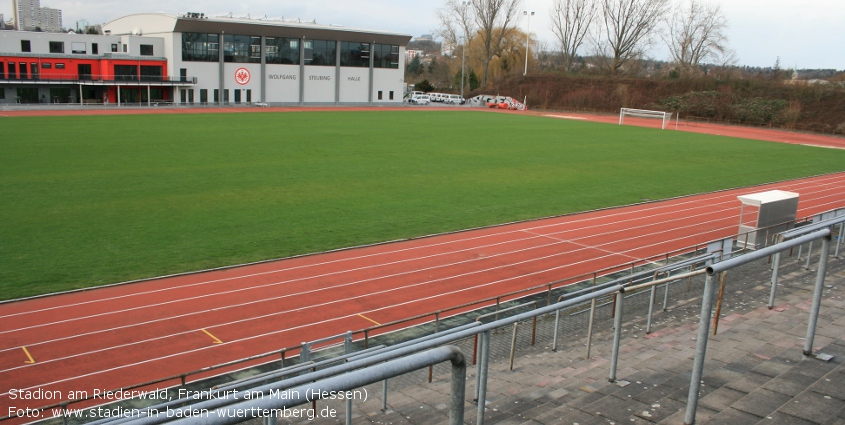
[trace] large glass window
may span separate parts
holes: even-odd
[[[368,43],[348,42],[341,42],[340,65],[350,67],[369,67],[370,59],[370,46]]]
[[[137,70],[137,66],[133,65],[114,65],[114,74],[115,80],[119,80],[129,81],[138,79]]]
[[[25,80],[23,79],[27,79],[27,65],[25,62],[21,62],[20,64],[19,62],[19,71],[20,79]]]
[[[267,38],[265,42],[265,59],[266,63],[275,64],[300,64],[299,40],[294,38]]]
[[[146,81],[161,81],[163,73],[161,66],[146,66],[142,65],[140,68],[141,80]]]
[[[200,89],[200,100],[201,104],[207,104],[208,102],[208,93],[207,89]]]
[[[14,62],[9,62],[8,65],[8,78],[12,80],[17,78],[16,77],[16,73],[15,64]]]
[[[373,52],[374,58],[374,68],[391,68],[398,69],[399,55],[399,46],[382,44],[374,44]]]
[[[30,70],[31,78],[37,80],[39,77],[38,63],[31,63],[30,66]]]
[[[189,33],[182,33],[182,61],[194,61],[217,62],[219,59],[219,36],[215,34]]]
[[[154,54],[154,50],[153,45],[141,44],[140,47],[140,55],[145,56],[153,56]]]
[[[4,62],[0,62],[0,79],[5,79],[5,64]]]
[[[224,62],[247,63],[260,63],[261,60],[260,51],[261,46],[260,37],[254,37],[242,35],[224,35],[223,39],[224,51]]]
[[[31,41],[29,40],[21,40],[21,51],[24,52],[31,52]]]
[[[82,42],[71,42],[71,49],[73,54],[86,54],[86,43]]]
[[[49,44],[49,52],[52,53],[64,53],[64,43],[62,42],[50,41]]]
[[[306,40],[304,43],[304,61],[306,65],[317,65],[334,66],[336,62],[336,41],[316,40]]]

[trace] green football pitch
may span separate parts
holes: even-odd
[[[0,148],[0,299],[26,296],[475,227],[749,185],[845,170],[845,151],[633,127],[484,112],[340,111],[324,112],[197,114],[3,118],[3,133]]]

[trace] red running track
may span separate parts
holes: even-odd
[[[118,388],[261,353],[349,330],[355,330],[500,294],[635,261],[735,234],[741,207],[736,195],[776,189],[800,193],[799,216],[806,216],[845,206],[845,172],[819,177],[514,224],[222,270],[85,291],[0,305],[0,403],[4,417],[10,407],[39,407],[52,401],[11,399],[10,389],[71,391]]]

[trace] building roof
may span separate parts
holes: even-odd
[[[151,13],[130,15],[113,20],[103,26],[104,31],[110,31],[112,35],[130,34],[139,35],[151,35],[170,32],[189,32],[219,34],[229,34],[276,37],[319,39],[360,42],[370,42],[405,46],[411,39],[411,35],[390,32],[361,29],[278,20],[217,17],[197,17],[197,14],[178,16]]]

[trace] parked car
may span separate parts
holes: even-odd
[[[411,97],[408,102],[412,104],[419,104],[426,105],[430,103],[430,98],[428,95],[424,94],[418,94]]]
[[[446,95],[448,96],[445,101],[447,103],[452,104],[456,104],[461,105],[465,104],[466,100],[459,95],[455,94],[450,94],[452,95]]]

